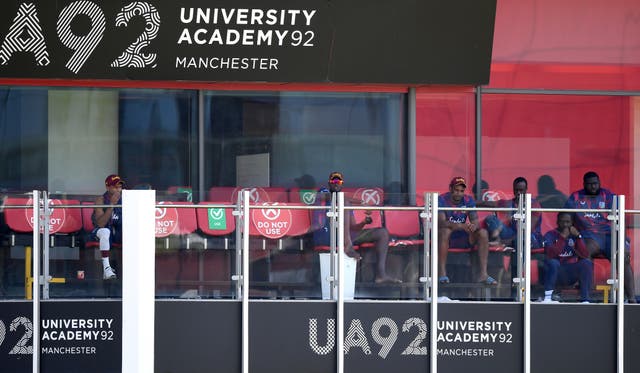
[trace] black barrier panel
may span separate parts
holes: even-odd
[[[40,330],[41,342],[41,373],[82,373],[91,372],[108,373],[121,371],[121,330],[121,313],[122,305],[120,301],[66,302],[42,301],[41,306],[41,326]],[[31,372],[33,343],[32,303],[26,302],[5,302],[0,308],[0,366],[2,372]]]
[[[328,302],[263,302],[255,301],[250,303],[250,369],[252,373],[294,372],[317,373],[328,373],[336,371],[336,334],[335,330],[336,304]]]
[[[637,371],[640,364],[640,356],[637,354],[640,347],[640,306],[636,305],[625,305],[625,321],[624,352],[625,356],[624,367],[625,372],[632,372]]]
[[[156,301],[155,320],[155,372],[162,373],[178,373],[221,372],[236,373],[241,371],[241,303],[236,301]]]
[[[251,302],[250,368],[252,372],[262,373],[273,372],[336,372],[335,317],[335,303]],[[428,372],[430,367],[429,352],[429,304],[415,302],[366,303],[357,302],[345,304],[345,372]],[[476,373],[494,373],[498,371],[516,372],[522,368],[522,306],[513,304],[441,304],[440,309],[442,320],[438,326],[439,372],[472,371]]]
[[[431,84],[488,84],[497,0],[422,1],[398,0],[392,2],[309,0],[302,2],[294,0],[221,0],[213,2],[204,0],[153,0],[139,1],[89,0],[32,1],[4,0],[0,14],[0,77],[14,78],[227,81],[278,82],[313,82]]]
[[[454,303],[447,303],[439,305],[438,340],[438,372],[472,372],[476,373],[517,372],[522,371],[523,361],[523,306],[519,304],[505,303],[501,304],[479,303],[458,304]]]
[[[553,373],[616,372],[616,353],[617,349],[616,336],[616,305],[591,305],[571,304],[553,305],[533,304],[531,308],[531,373]]]

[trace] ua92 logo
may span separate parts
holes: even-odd
[[[103,11],[98,5],[90,1],[83,0],[73,2],[66,6],[59,15],[56,24],[57,35],[63,45],[74,52],[65,65],[74,75],[78,73],[102,40],[106,27],[106,19]],[[7,65],[15,52],[26,52],[33,53],[37,66],[48,66],[51,62],[36,7],[31,3],[22,3],[4,40],[0,49],[0,65]],[[114,22],[117,27],[127,27],[130,20],[136,17],[142,17],[145,22],[144,30],[109,66],[114,67],[130,67],[141,68],[149,66],[155,69],[156,53],[144,53],[144,51],[158,35],[160,23],[160,15],[154,6],[146,2],[132,2],[120,9]],[[71,24],[79,16],[89,17],[90,29],[85,35],[74,34]]]

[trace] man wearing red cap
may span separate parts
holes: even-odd
[[[450,246],[468,248],[476,245],[478,256],[478,281],[488,285],[496,285],[497,281],[487,274],[488,246],[488,233],[486,229],[479,227],[477,211],[463,211],[450,210],[438,212],[438,270],[439,282],[445,284],[450,282],[446,269],[447,254]],[[439,196],[438,207],[475,208],[476,204],[474,199],[470,196],[465,194],[466,182],[463,177],[454,177],[450,183],[448,192]]]
[[[361,259],[360,254],[354,250],[353,246],[366,242],[373,242],[377,255],[376,283],[400,283],[401,281],[388,275],[386,271],[386,260],[388,251],[389,237],[388,231],[384,228],[365,228],[365,226],[372,223],[372,218],[368,216],[360,222],[357,223],[352,209],[350,213],[345,215],[344,242],[345,254],[356,259]],[[328,219],[326,219],[326,211],[322,210],[315,210],[313,222],[314,236],[314,241],[315,245],[326,246],[330,244],[330,224]],[[319,190],[320,196],[317,201],[325,204],[330,203],[332,193],[336,193],[342,190],[344,178],[341,172],[333,172],[329,175],[328,188],[324,187]]]
[[[105,184],[106,192],[95,200],[95,205],[118,205],[114,207],[96,207],[93,212],[92,219],[94,226],[92,233],[93,238],[98,240],[102,259],[103,269],[103,280],[116,279],[117,275],[111,266],[109,260],[111,244],[115,242],[121,244],[122,236],[121,228],[122,226],[122,206],[121,194],[125,182],[119,175],[111,174],[105,180]]]

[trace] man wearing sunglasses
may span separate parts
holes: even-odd
[[[363,221],[356,222],[353,210],[345,215],[344,240],[345,254],[358,260],[361,259],[360,253],[354,250],[354,245],[358,245],[364,243],[373,243],[377,254],[376,283],[400,283],[401,281],[388,275],[386,271],[386,260],[388,251],[389,235],[386,229],[382,227],[378,228],[365,228],[365,226],[372,223],[372,218],[367,215]],[[330,220],[326,218],[326,210],[315,210],[313,222],[314,229],[314,241],[316,246],[328,246],[330,243]],[[319,191],[320,195],[317,201],[322,204],[326,205],[330,204],[332,194],[342,191],[344,180],[342,173],[338,172],[333,172],[329,175],[328,188],[323,187]],[[345,205],[350,202],[345,200]]]

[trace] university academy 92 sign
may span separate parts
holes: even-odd
[[[6,0],[0,15],[0,77],[9,78],[100,79],[289,82],[330,82],[427,84],[481,84],[488,83],[496,0],[458,0],[454,2],[398,0],[392,2],[309,0],[304,1],[290,0],[157,0],[135,1],[97,0],[34,0],[30,1]]]

